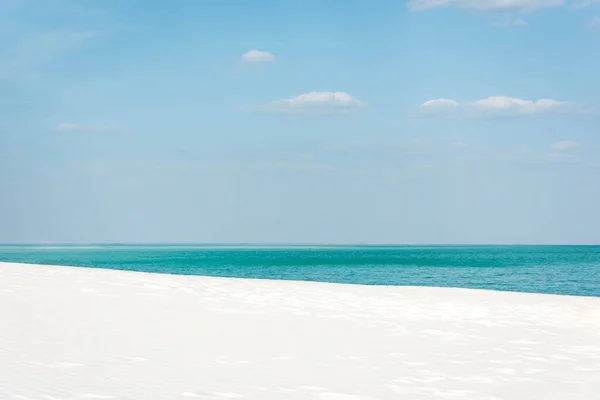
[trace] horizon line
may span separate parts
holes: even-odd
[[[271,242],[13,242],[0,242],[0,246],[199,246],[206,247],[210,246],[221,247],[230,246],[249,247],[253,246],[278,247],[317,247],[321,246],[356,247],[397,247],[444,246],[600,246],[600,243],[583,243],[575,244],[553,243],[446,243],[315,243],[303,242],[299,243]]]

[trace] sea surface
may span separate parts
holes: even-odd
[[[127,245],[77,246],[4,246],[0,247],[0,261],[73,266],[175,274],[246,278],[295,280],[377,285],[453,287],[600,297],[600,246],[289,246],[285,247],[265,246]]]

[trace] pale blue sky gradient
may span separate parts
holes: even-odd
[[[327,0],[131,1],[9,0],[0,4],[0,242],[161,242],[376,243],[600,243],[600,24],[600,2],[522,0],[523,8],[482,7],[500,2],[462,0],[427,9],[428,0]],[[327,92],[340,92],[357,103],[301,97],[292,104],[284,100],[314,92],[333,98]],[[247,63],[241,56],[254,49],[270,53],[273,59]],[[427,101],[453,100],[457,107],[423,107]],[[489,97],[512,101],[506,109]],[[539,99],[556,101],[547,107]]]

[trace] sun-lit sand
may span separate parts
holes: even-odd
[[[406,399],[508,400],[599,399],[600,387],[600,299],[453,289],[402,287],[374,287],[303,282],[269,281],[162,275],[93,269],[0,263],[0,399],[47,400],[88,399],[307,399],[339,400]]]

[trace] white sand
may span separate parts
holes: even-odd
[[[304,399],[339,400],[406,399],[513,400],[600,399],[600,299],[453,289],[360,286],[278,281],[265,281],[176,276],[78,268],[55,267],[0,263],[0,399],[34,400],[95,399]]]

